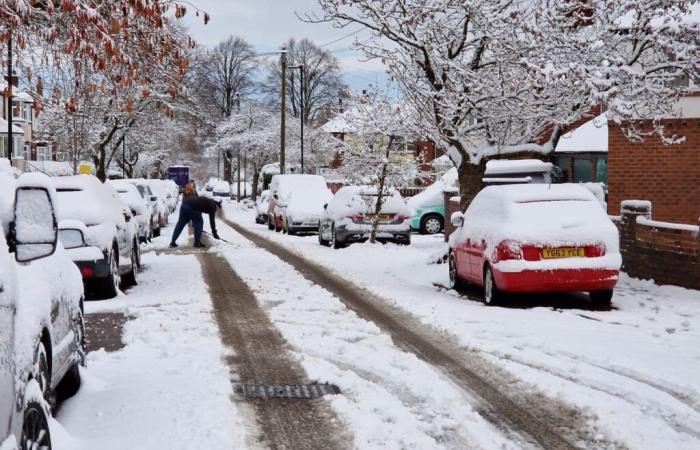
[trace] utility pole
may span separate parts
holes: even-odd
[[[240,202],[241,194],[240,184],[241,182],[240,177],[241,173],[240,168],[241,163],[240,150],[240,146],[238,146],[237,153],[237,202]],[[240,114],[240,94],[237,92],[233,95],[236,100],[237,114]]]
[[[285,149],[286,105],[286,83],[287,61],[287,49],[283,45],[280,57],[281,65],[281,114],[280,147],[280,174],[285,174]]]
[[[12,103],[13,93],[13,83],[12,50],[12,36],[10,30],[10,35],[8,39],[8,104],[7,108],[8,114],[7,113],[8,131],[8,156],[10,161],[12,161],[14,144],[13,139],[13,107]]]
[[[299,113],[300,115],[300,119],[301,153],[301,173],[304,174],[304,65],[299,65],[297,66],[290,66],[289,69],[296,69],[300,70],[300,109]]]

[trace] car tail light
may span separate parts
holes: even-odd
[[[346,218],[350,219],[355,223],[361,223],[363,220],[363,215],[359,213],[355,214],[346,216]]]
[[[409,216],[402,214],[397,214],[396,216],[395,214],[394,221],[397,222],[402,222],[411,218]]]
[[[88,267],[84,267],[82,268],[81,269],[81,273],[84,278],[90,278],[94,276],[94,272],[92,268]]]
[[[496,261],[513,260],[518,260],[523,258],[523,254],[522,249],[519,243],[512,241],[502,241],[496,248]]]
[[[605,246],[601,244],[597,244],[599,245],[593,245],[585,246],[584,250],[585,252],[585,256],[588,257],[600,257],[605,255]]]
[[[530,245],[522,246],[523,259],[527,261],[537,261],[541,259],[541,254],[542,248]]]

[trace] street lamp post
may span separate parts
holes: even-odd
[[[13,131],[13,107],[12,103],[13,93],[13,75],[12,58],[13,60],[12,51],[12,37],[11,34],[8,40],[8,103],[7,111],[8,111],[7,117],[8,127],[8,152],[9,160],[12,161],[13,155],[14,140]]]
[[[296,66],[290,66],[289,69],[300,69],[300,109],[299,113],[300,115],[300,119],[301,159],[301,173],[304,174],[304,65],[300,65]]]
[[[280,140],[280,174],[285,174],[285,149],[286,105],[286,83],[287,61],[287,51],[286,47],[282,47],[280,58],[281,66],[281,114],[280,121],[281,119]]]

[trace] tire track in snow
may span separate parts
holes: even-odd
[[[572,450],[580,447],[579,443],[591,442],[595,433],[587,428],[585,415],[571,406],[540,396],[531,396],[524,392],[511,391],[506,394],[503,386],[516,382],[496,367],[474,353],[467,354],[451,341],[430,330],[409,315],[350,282],[332,274],[323,267],[306,259],[267,239],[223,217],[225,223],[256,245],[275,255],[297,269],[304,277],[335,295],[348,307],[364,319],[373,323],[390,336],[397,345],[440,370],[450,378],[454,383],[481,402],[480,411],[485,418],[504,431],[514,433],[530,444],[553,450]]]
[[[290,356],[287,344],[258,304],[254,295],[231,267],[225,259],[213,253],[205,252],[198,255],[205,281],[209,287],[215,315],[224,344],[236,353],[226,359],[228,363],[235,367],[240,379],[232,381],[248,384],[296,384],[309,383],[308,377],[299,363]],[[310,400],[288,399],[249,399],[248,403],[254,407],[262,435],[258,438],[260,443],[274,449],[345,449],[352,440],[324,398]]]

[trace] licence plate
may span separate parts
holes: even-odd
[[[389,214],[380,214],[379,219],[381,221],[391,221],[393,218],[393,216]],[[365,216],[367,221],[371,221],[376,216],[373,214],[366,214]]]
[[[546,259],[562,258],[581,257],[585,257],[585,253],[584,248],[543,248],[542,251],[542,257]]]

